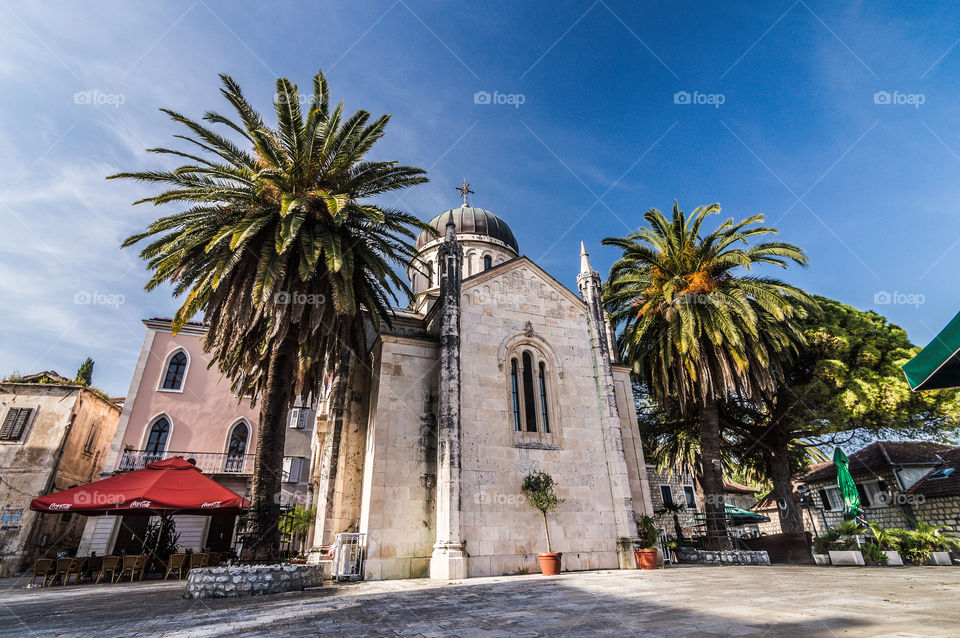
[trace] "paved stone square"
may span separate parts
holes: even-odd
[[[799,566],[731,567],[682,567],[649,572],[619,571],[569,573],[548,579],[539,575],[480,578],[445,585],[423,580],[365,582],[256,598],[194,601],[182,599],[184,582],[151,582],[23,590],[24,579],[0,579],[0,636],[156,636],[161,635],[228,636],[278,635],[285,636],[595,636],[599,635],[710,636],[951,636],[960,635],[960,569],[948,567],[892,568],[823,568]]]

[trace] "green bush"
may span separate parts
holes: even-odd
[[[827,554],[830,550],[833,543],[837,540],[838,536],[832,529],[820,535],[814,540],[813,547],[814,554]]]
[[[863,555],[868,560],[881,565],[886,565],[889,559],[884,550],[880,545],[875,542],[871,541],[866,543],[865,543],[861,549]]]
[[[656,520],[650,516],[644,515],[637,519],[637,530],[640,543],[640,549],[653,549],[657,548],[659,532],[656,526]]]
[[[909,530],[896,528],[884,530],[893,548],[905,559],[916,565],[921,565],[925,563],[933,551],[947,551],[952,547],[960,547],[960,539],[948,531],[948,526],[933,526],[921,521],[914,522],[915,529]]]

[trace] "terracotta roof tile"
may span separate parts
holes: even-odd
[[[960,496],[960,447],[956,447],[940,453],[944,463],[938,467],[933,469],[926,476],[911,487],[906,493],[922,495],[929,498],[934,497]],[[953,472],[945,472],[946,476],[942,478],[935,478],[939,470],[949,470]]]
[[[914,465],[935,464],[940,461],[935,454],[950,450],[952,446],[926,441],[877,441],[850,455],[850,470],[854,478],[871,475],[888,467],[900,465]],[[836,477],[836,468],[832,462],[817,464],[799,480],[808,483],[828,480]]]

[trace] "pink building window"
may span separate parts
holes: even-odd
[[[170,359],[167,369],[162,388],[168,390],[180,390],[182,386],[184,376],[187,364],[187,356],[181,351],[173,355]]]

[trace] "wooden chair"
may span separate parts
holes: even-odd
[[[208,554],[204,553],[194,553],[190,555],[189,568],[190,569],[201,567],[207,567],[209,564],[209,558]]]
[[[133,582],[136,573],[139,569],[139,580],[143,580],[144,573],[146,568],[147,556],[143,555],[132,555],[123,557],[122,564],[120,571],[117,575],[114,582],[118,582],[128,570],[130,573],[130,582]]]
[[[116,579],[116,575],[121,563],[121,557],[117,556],[106,556],[102,558],[102,564],[95,583],[99,584],[102,578],[108,573],[110,574],[108,582],[114,582]]]
[[[34,565],[32,578],[26,583],[29,585],[35,582],[36,577],[41,576],[42,578],[42,582],[41,586],[46,586],[47,578],[51,576],[55,573],[55,559],[38,559]]]
[[[79,583],[81,562],[79,558],[60,558],[56,560],[56,570],[50,583],[54,584],[58,576],[63,576],[61,585],[65,586],[69,579],[70,575],[74,575],[76,579],[75,583]]]
[[[169,555],[166,573],[163,580],[167,580],[171,573],[175,570],[177,571],[177,579],[182,579],[187,569],[187,554],[183,553],[178,553]]]
[[[99,556],[92,556],[85,559],[83,567],[81,569],[81,575],[85,577],[88,582],[92,582],[95,575],[101,571],[103,563],[103,557]]]

